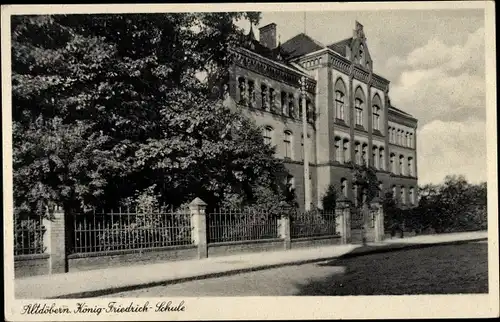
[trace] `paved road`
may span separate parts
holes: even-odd
[[[341,259],[320,263],[291,266],[217,278],[208,279],[136,290],[105,296],[109,297],[163,297],[234,296],[342,295],[374,295],[421,294],[488,293],[487,258],[487,242],[477,242],[459,245],[436,246],[422,249],[403,250],[387,253],[366,255],[347,259]]]

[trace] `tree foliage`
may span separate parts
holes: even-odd
[[[420,199],[417,207],[405,209],[401,209],[391,196],[388,195],[384,204],[384,215],[386,219],[386,229],[391,231],[391,228],[398,230],[404,229],[418,232],[429,231],[441,232],[464,231],[486,229],[487,225],[487,190],[486,183],[474,184],[469,183],[463,176],[447,176],[442,184],[427,184],[419,188],[419,193]]]
[[[334,185],[329,185],[325,193],[322,198],[322,201],[323,209],[327,211],[335,211],[336,205],[337,195],[337,191]]]
[[[263,142],[260,130],[252,121],[225,108],[219,96],[213,97],[213,87],[227,80],[227,68],[231,63],[231,48],[238,43],[242,33],[233,22],[239,19],[248,19],[257,22],[261,16],[257,13],[230,13],[141,14],[26,16],[13,16],[12,21],[12,61],[14,196],[17,212],[43,212],[49,204],[58,204],[70,209],[93,207],[112,207],[129,197],[136,197],[145,193],[161,196],[162,202],[178,205],[198,196],[210,203],[219,203],[230,195],[238,195],[247,203],[257,202],[259,189],[268,189],[278,195],[276,174],[286,172],[281,162],[273,158],[273,149]],[[201,82],[197,76],[202,71],[208,72],[211,82]]]
[[[365,165],[358,165],[354,164],[352,172],[353,184],[357,186],[357,193],[355,197],[358,201],[357,204],[361,207],[364,205],[369,205],[373,199],[379,195],[379,188],[377,175],[376,170],[372,167]]]

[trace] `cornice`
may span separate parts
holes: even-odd
[[[389,121],[393,122],[410,127],[415,128],[417,127],[417,124],[418,120],[411,116],[407,116],[391,109],[389,109],[388,118]]]
[[[283,82],[295,87],[300,87],[300,79],[305,76],[306,78],[306,89],[308,93],[315,94],[316,81],[309,76],[277,62],[275,62],[243,48],[233,49],[234,55],[234,63],[239,66],[258,73],[281,82]]]

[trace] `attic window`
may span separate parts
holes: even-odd
[[[361,61],[363,60],[364,56],[363,57],[364,53],[364,47],[362,43],[359,48],[359,56]]]

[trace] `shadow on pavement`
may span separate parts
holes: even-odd
[[[420,244],[396,244],[391,247],[377,246],[364,246],[336,259],[316,264],[320,266],[345,267],[345,274],[332,274],[324,278],[309,281],[305,284],[296,286],[299,290],[296,295],[305,296],[366,295],[397,295],[483,293],[488,293],[488,282],[487,243],[469,242],[457,242],[439,246]]]

